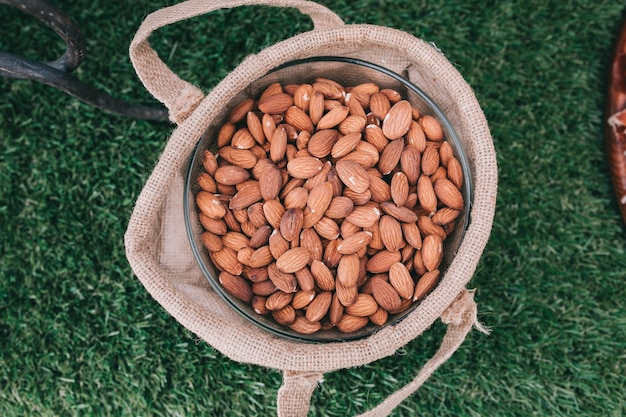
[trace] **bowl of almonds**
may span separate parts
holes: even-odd
[[[468,226],[471,185],[467,157],[449,119],[431,98],[403,76],[371,62],[341,57],[317,57],[284,64],[234,96],[201,138],[191,158],[185,185],[184,205],[187,233],[198,265],[213,289],[244,318],[276,335],[306,342],[342,341],[365,337],[414,313],[444,277]]]

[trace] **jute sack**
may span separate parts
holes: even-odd
[[[283,374],[283,383],[278,393],[277,408],[279,416],[306,416],[313,391],[326,373],[340,369],[361,366],[391,355],[426,330],[439,318],[447,325],[447,331],[435,356],[426,363],[413,380],[363,416],[387,415],[402,401],[421,386],[428,377],[457,350],[473,326],[484,330],[477,320],[477,310],[472,291],[466,289],[490,235],[495,210],[497,183],[496,158],[487,122],[471,88],[441,52],[428,43],[396,29],[364,24],[346,26],[340,17],[321,5],[304,0],[191,0],[153,12],[144,20],[130,46],[130,57],[137,73],[146,88],[169,109],[171,120],[177,125],[136,203],[125,236],[127,257],[134,272],[153,298],[185,327],[232,360],[280,370]],[[183,207],[184,177],[191,154],[207,127],[224,116],[224,105],[252,81],[285,62],[320,55],[330,55],[357,58],[376,63],[406,76],[434,99],[453,124],[468,155],[473,185],[473,198],[468,229],[456,255],[439,285],[410,315],[396,325],[389,326],[365,338],[348,342],[304,343],[275,336],[244,319],[211,290],[196,263],[184,230]],[[212,11],[244,5],[258,5],[295,8],[312,18],[314,29],[273,45],[247,58],[206,95],[200,89],[181,79],[166,66],[148,43],[149,35],[160,27]]]

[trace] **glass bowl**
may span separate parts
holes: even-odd
[[[271,315],[261,315],[256,313],[250,304],[232,296],[219,282],[218,277],[220,272],[213,263],[201,240],[201,236],[204,230],[199,221],[195,195],[200,190],[196,180],[199,173],[203,172],[202,157],[205,149],[215,153],[217,133],[226,120],[231,110],[239,103],[248,98],[258,99],[259,95],[271,84],[276,83],[283,85],[309,83],[317,77],[334,80],[346,87],[354,86],[366,82],[377,83],[381,88],[388,88],[396,90],[418,110],[437,119],[444,130],[444,134],[461,166],[464,174],[461,190],[465,203],[463,211],[455,220],[454,230],[445,239],[443,256],[439,269],[441,273],[438,281],[445,280],[445,273],[460,245],[469,221],[469,210],[471,203],[471,176],[467,156],[457,135],[449,120],[435,102],[418,87],[399,74],[373,63],[353,58],[323,56],[288,62],[274,69],[263,77],[252,82],[221,110],[221,116],[216,118],[199,141],[190,159],[184,191],[184,215],[187,233],[193,253],[202,272],[212,287],[226,303],[252,323],[277,336],[303,342],[330,342],[354,340],[365,337],[386,326],[392,326],[414,312],[421,302],[415,302],[405,311],[389,317],[388,321],[381,326],[370,323],[359,330],[351,333],[344,333],[335,328],[320,331],[309,335],[296,332],[287,327],[276,322]]]

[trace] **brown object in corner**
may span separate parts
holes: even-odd
[[[611,71],[609,75],[609,86],[607,98],[607,124],[605,129],[607,156],[612,182],[618,205],[623,219],[626,224],[626,20],[621,23],[612,61]]]

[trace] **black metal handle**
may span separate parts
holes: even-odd
[[[83,61],[85,57],[86,41],[78,28],[66,14],[58,8],[45,0],[0,0],[0,2],[16,8],[41,21],[57,33],[66,44],[67,48],[64,54],[56,60],[46,63],[42,63],[28,59],[12,53],[0,52],[0,76],[17,79],[37,81],[61,90],[88,104],[112,113],[128,117],[147,120],[164,121],[168,120],[168,112],[166,108],[154,108],[141,105],[132,104],[116,98],[73,77],[69,73],[76,69]]]

